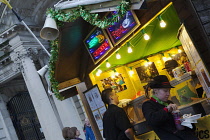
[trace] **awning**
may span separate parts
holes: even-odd
[[[143,35],[141,31],[138,32],[135,37],[134,37],[129,41],[132,46],[133,52],[131,53],[127,53],[127,45],[122,46],[118,51],[121,55],[121,59],[116,59],[116,57],[115,52],[110,58],[109,56],[108,60],[111,64],[111,69],[117,66],[126,65],[124,64],[130,63],[135,61],[157,53],[166,50],[168,50],[174,47],[181,45],[180,41],[177,38],[177,36],[178,30],[180,26],[180,22],[175,10],[173,6],[171,6],[165,10],[161,15],[162,18],[166,23],[167,24],[165,28],[160,27],[158,18],[156,18],[149,24],[144,28],[146,33],[150,36],[150,40],[146,41],[145,39],[144,41]],[[105,62],[99,66],[102,71],[106,71],[107,70]]]
[[[73,9],[79,6],[85,6],[85,9],[90,10],[92,14],[93,13],[105,12],[112,11],[116,11],[116,8],[122,0],[81,0],[77,1],[71,1],[59,2],[53,6],[57,9],[64,10],[68,10]],[[131,0],[131,10],[140,9],[145,1],[146,0]]]

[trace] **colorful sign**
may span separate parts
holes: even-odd
[[[150,80],[152,79],[150,78],[154,78],[154,77],[159,75],[159,74],[154,62],[153,61],[150,65],[146,66],[144,65],[136,68],[136,71],[142,83],[146,83]]]
[[[88,51],[91,56],[91,57],[95,63],[96,63],[111,50],[112,46],[108,38],[107,37],[106,33],[101,29],[96,27],[92,31],[87,37],[84,41],[85,44]]]
[[[115,93],[123,91],[127,89],[127,86],[126,85],[123,77],[122,74],[118,74],[118,75],[113,76],[115,77],[108,77],[104,79],[101,80],[101,83],[103,87],[103,89],[112,88],[115,92]]]
[[[119,22],[116,22],[114,25],[110,25],[107,29],[107,31],[113,43],[116,45],[118,44],[137,28],[140,24],[140,23],[137,19],[135,15],[132,11],[128,11],[124,17],[119,20]],[[111,17],[110,16],[115,14],[115,12],[112,12],[107,15],[107,18]]]

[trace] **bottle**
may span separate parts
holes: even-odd
[[[185,68],[187,72],[193,71],[191,69],[190,62],[185,62],[184,65]]]
[[[180,121],[181,117],[181,114],[179,110],[176,110],[172,112],[174,119],[175,125],[178,131],[179,130],[184,130],[185,129],[184,126],[181,125],[181,119]]]

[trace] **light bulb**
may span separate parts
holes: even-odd
[[[109,62],[106,62],[106,66],[108,69],[111,65]]]
[[[133,51],[131,47],[132,46],[129,46],[127,51],[129,52],[127,53],[132,53]]]
[[[180,49],[178,49],[178,53],[181,53],[183,51]]]
[[[166,24],[164,20],[160,20],[160,27],[164,28],[165,26],[166,28]]]
[[[111,78],[114,79],[115,77],[115,75],[111,75]]]
[[[152,64],[152,62],[150,62],[147,58],[145,64],[146,67]]]
[[[148,34],[144,33],[144,38],[145,40],[149,40],[150,38],[150,36]]]
[[[168,60],[167,59],[166,57],[162,57],[162,58],[164,62]]]
[[[100,69],[98,69],[97,73],[101,74],[102,72],[102,70]]]
[[[120,74],[117,72],[115,72],[115,75],[118,76]]]
[[[100,73],[98,72],[97,71],[96,76],[100,76]]]
[[[129,73],[131,76],[135,73],[134,72],[133,70],[130,70]]]
[[[121,57],[121,56],[118,52],[116,55],[116,59],[120,59]]]

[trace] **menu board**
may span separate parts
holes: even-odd
[[[140,23],[135,14],[133,11],[127,11],[127,12],[124,17],[119,20],[119,21],[114,23],[114,25],[110,25],[107,29],[107,31],[114,45],[117,45],[129,35],[140,25]],[[109,18],[116,13],[116,11],[115,12],[111,12],[105,17]]]
[[[84,94],[86,98],[91,110],[97,125],[100,131],[103,131],[103,123],[102,119],[104,114],[106,110],[106,107],[101,98],[101,95],[99,89],[97,85],[94,86],[90,89],[84,92]]]
[[[86,38],[84,41],[84,43],[92,59],[95,64],[100,60],[113,48],[111,42],[108,37],[104,30],[97,27],[95,27]]]

